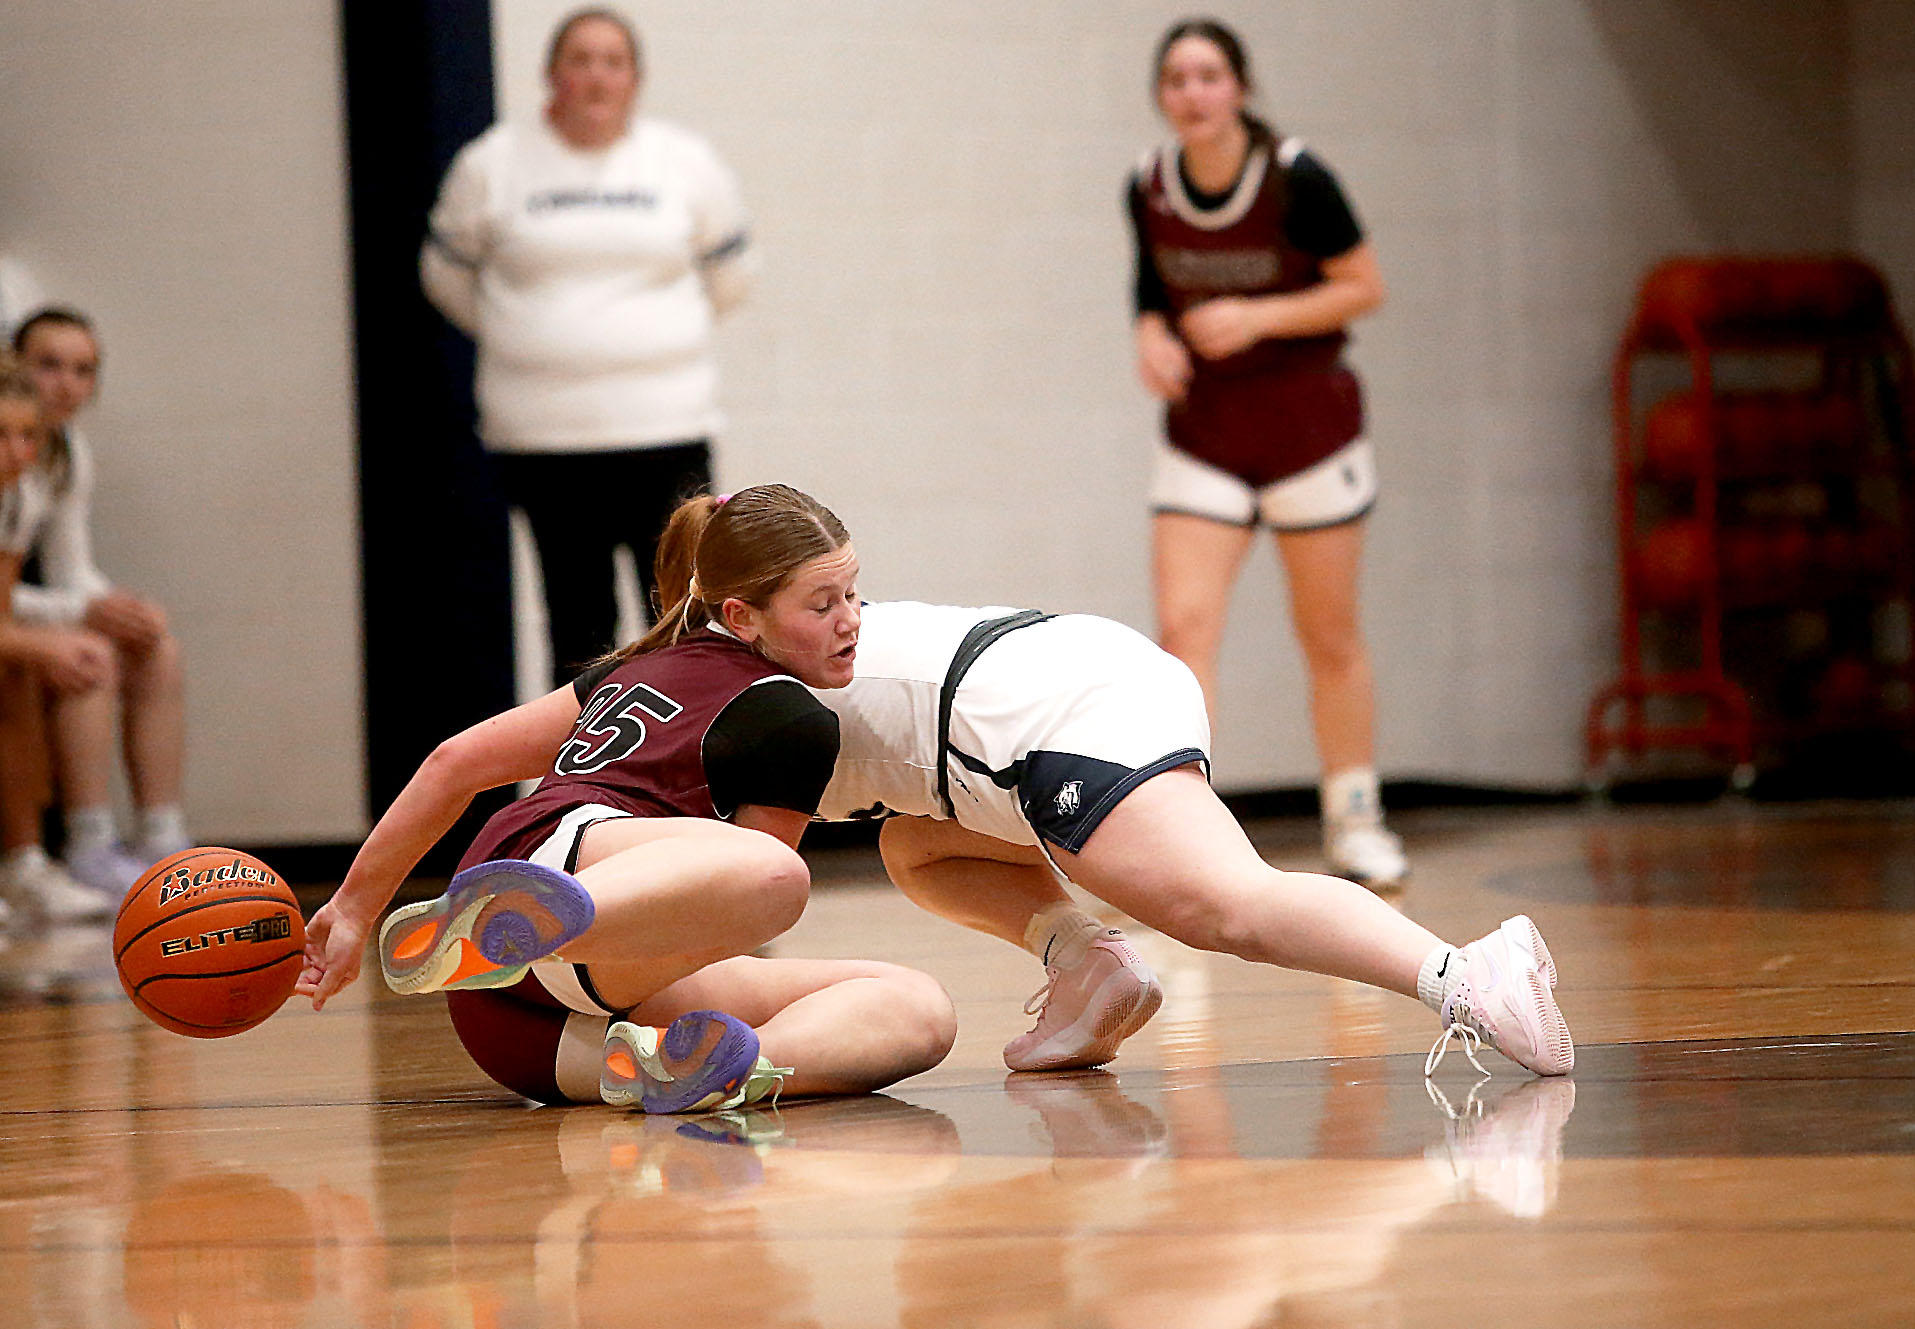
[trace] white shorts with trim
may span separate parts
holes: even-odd
[[[1265,525],[1278,531],[1304,531],[1342,524],[1364,516],[1377,499],[1378,484],[1372,445],[1360,437],[1316,465],[1257,490],[1229,472],[1211,465],[1160,439],[1149,494],[1153,512],[1190,514],[1237,526]]]
[[[982,651],[956,690],[950,730],[950,792],[956,821],[974,831],[1013,843],[1042,843],[1077,851],[1119,800],[1152,775],[1190,763],[1208,764],[1210,732],[1202,691],[1190,669],[1141,634],[1116,621],[1088,615],[1063,615],[1010,632]]]
[[[567,872],[575,871],[579,845],[586,827],[602,821],[633,816],[629,811],[602,805],[586,804],[568,810],[553,832],[529,857],[529,861]],[[549,958],[532,963],[529,973],[555,998],[573,1011],[590,1016],[618,1016],[623,1014],[604,1006],[589,992],[579,976],[579,966],[561,959]]]

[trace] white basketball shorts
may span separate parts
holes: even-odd
[[[1372,445],[1359,438],[1317,464],[1260,489],[1165,442],[1160,441],[1149,495],[1155,513],[1183,513],[1243,527],[1264,525],[1280,532],[1306,531],[1343,524],[1364,516],[1375,503],[1378,484]]]
[[[1191,763],[1208,766],[1210,730],[1201,688],[1188,668],[1136,631],[1111,620],[1089,615],[1062,615],[1010,632],[981,652],[956,689],[949,737],[950,791],[955,819],[968,828],[1011,843],[1048,843],[1076,853],[1122,798],[1155,774]]]

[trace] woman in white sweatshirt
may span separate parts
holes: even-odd
[[[710,336],[716,317],[742,299],[755,262],[735,178],[703,140],[681,128],[632,114],[642,76],[639,42],[630,22],[611,10],[586,8],[564,18],[552,36],[545,68],[549,97],[540,122],[498,124],[460,151],[442,185],[420,261],[424,290],[446,317],[476,340],[480,435],[501,464],[508,497],[529,518],[545,580],[555,679],[564,680],[615,643],[612,550],[630,546],[649,603],[654,552],[665,518],[679,499],[711,484],[710,440],[721,424]]]

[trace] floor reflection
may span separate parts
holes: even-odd
[[[357,1184],[324,1166],[331,1132],[364,1133],[363,1110],[337,1105],[292,1147],[284,1108],[177,1113],[135,1130],[96,1129],[103,1114],[44,1114],[71,1128],[6,1148],[9,1176],[49,1178],[0,1205],[15,1286],[60,1287],[65,1323],[514,1325],[707,1324],[717,1296],[728,1318],[766,1325],[952,1323],[1248,1326],[1294,1319],[1331,1325],[1414,1323],[1415,1294],[1391,1274],[1412,1235],[1424,1243],[1459,1227],[1480,1243],[1545,1222],[1560,1200],[1568,1160],[1915,1152],[1908,1112],[1915,1034],[1593,1047],[1573,1079],[1445,1077],[1425,1083],[1413,1057],[1371,1057],[1218,1067],[1201,1080],[1163,1070],[1010,1076],[999,1084],[774,1106],[688,1119],[474,1101],[384,1105],[380,1173]],[[1813,1124],[1831,1089],[1844,1103],[1879,1087],[1878,1128],[1834,1112],[1828,1131]]]
[[[0,1007],[108,999],[120,992],[113,971],[110,923],[46,925],[32,928],[18,928],[0,942]]]
[[[1489,1053],[1485,1081],[1454,1055],[1426,1087],[1422,1011],[1364,989],[1198,955],[1144,935],[1168,996],[1153,1029],[1104,1072],[1005,1076],[997,1028],[1021,1029],[1022,968],[956,932],[933,932],[891,892],[821,894],[806,921],[831,920],[811,938],[850,953],[880,935],[948,979],[968,1021],[951,1063],[884,1096],[778,1105],[687,1120],[588,1109],[531,1109],[473,1071],[434,1004],[365,988],[322,1017],[294,1010],[232,1040],[177,1039],[145,1023],[120,996],[103,928],[20,935],[0,956],[8,1076],[0,1081],[0,1324],[352,1326],[437,1329],[733,1323],[781,1326],[1397,1326],[1514,1321],[1547,1285],[1563,1325],[1818,1324],[1817,1307],[1862,1308],[1850,1322],[1901,1323],[1914,1296],[1909,1195],[1915,1195],[1915,1032],[1915,1017],[1908,972],[1915,819],[1727,813],[1705,837],[1687,816],[1557,818],[1422,854],[1410,911],[1433,922],[1492,912],[1523,892],[1553,908],[1584,1043],[1573,1079],[1533,1080]]]
[[[1915,823],[1906,804],[1885,804],[1825,813],[1812,808],[1792,815],[1774,808],[1726,829],[1718,821],[1702,834],[1693,818],[1678,814],[1610,820],[1593,818],[1581,833],[1581,854],[1575,859],[1493,873],[1484,882],[1493,889],[1535,901],[1828,912],[1881,911],[1900,913],[1915,911]]]
[[[320,1186],[298,1193],[259,1173],[206,1170],[180,1177],[143,1196],[131,1209],[122,1241],[124,1306],[138,1324],[156,1326],[243,1324],[273,1329],[317,1323],[384,1323],[388,1306],[384,1249],[367,1198]]]

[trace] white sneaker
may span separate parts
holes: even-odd
[[[100,920],[112,915],[117,902],[83,886],[35,845],[0,862],[0,896],[26,919],[46,923],[69,923]]]
[[[69,853],[65,860],[66,872],[81,885],[108,897],[115,907],[130,888],[144,873],[148,864],[134,857],[120,846],[110,844]]]
[[[1466,1056],[1479,1071],[1483,1069],[1474,1057],[1475,1045],[1484,1042],[1539,1076],[1564,1075],[1574,1067],[1574,1048],[1568,1027],[1553,995],[1556,975],[1554,961],[1533,922],[1522,914],[1505,921],[1496,931],[1461,948],[1468,966],[1440,1012],[1445,1030],[1426,1058],[1426,1077],[1438,1068],[1453,1036],[1461,1037]]]
[[[1462,1109],[1455,1109],[1434,1082],[1424,1082],[1432,1100],[1447,1118],[1444,1141],[1425,1150],[1426,1158],[1455,1184],[1459,1200],[1473,1191],[1517,1218],[1539,1219],[1554,1204],[1563,1153],[1563,1135],[1575,1102],[1574,1080],[1555,1078],[1529,1081],[1486,1107],[1477,1097],[1478,1086],[1471,1089]]]
[[[1408,875],[1409,867],[1400,839],[1377,822],[1325,823],[1324,851],[1333,875],[1342,876],[1374,889],[1389,889],[1400,885]]]

